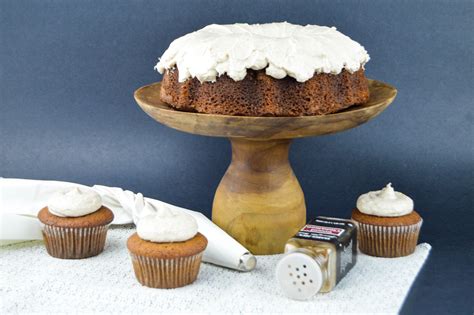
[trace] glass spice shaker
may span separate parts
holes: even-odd
[[[277,264],[276,273],[277,281],[284,292],[289,298],[300,300],[307,299],[319,292],[330,292],[342,278],[350,271],[357,261],[357,231],[355,223],[350,220],[319,216],[307,224],[292,238],[285,245],[285,255]]]

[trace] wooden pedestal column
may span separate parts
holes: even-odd
[[[297,232],[306,223],[306,210],[303,192],[293,172],[288,159],[290,140],[279,140],[259,141],[231,138],[232,150],[232,161],[218,187],[214,198],[212,220],[254,254],[277,254],[283,251],[285,242]]]

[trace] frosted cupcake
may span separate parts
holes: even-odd
[[[397,257],[410,255],[414,252],[418,241],[419,234],[423,220],[420,216],[414,209],[414,204],[412,199],[402,193],[395,191],[390,183],[380,191],[374,191],[361,195],[357,201],[357,208],[352,211],[352,219],[358,224],[358,239],[359,249],[363,252],[372,256],[387,257]]]
[[[154,288],[173,288],[185,286],[195,281],[198,275],[203,253],[207,245],[207,238],[198,232],[197,221],[190,215],[180,211],[164,208],[158,210],[154,213],[140,218],[137,224],[137,232],[130,236],[127,242],[127,246],[131,256],[134,272],[137,279],[142,285]]]
[[[100,195],[90,188],[76,187],[59,191],[52,195],[46,207],[40,210],[38,217],[42,225],[42,231],[43,237],[47,251],[52,257],[67,259],[77,259],[95,256],[102,252],[104,248],[108,226],[112,222],[114,217],[111,210],[102,206],[102,201]]]

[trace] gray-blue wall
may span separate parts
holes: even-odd
[[[348,216],[359,194],[379,188],[391,181],[397,189],[410,195],[415,201],[416,208],[425,220],[421,240],[431,243],[434,248],[430,260],[413,289],[404,310],[473,310],[472,302],[460,302],[473,275],[467,268],[473,261],[473,254],[463,260],[461,242],[472,242],[473,234],[462,226],[472,225],[473,195],[473,29],[473,1],[170,1],[1,1],[0,5],[0,94],[0,176],[61,180],[123,187],[182,206],[200,210],[209,216],[214,191],[230,160],[230,146],[226,139],[208,138],[181,133],[159,125],[140,110],[133,100],[133,91],[140,86],[161,79],[152,67],[174,38],[212,23],[288,21],[294,23],[334,26],[366,47],[372,58],[366,67],[368,77],[385,81],[397,87],[399,92],[396,101],[378,118],[362,126],[344,133],[294,141],[291,153],[292,164],[305,192],[309,218],[317,214]],[[461,274],[464,267],[469,276]]]

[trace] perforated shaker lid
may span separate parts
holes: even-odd
[[[311,257],[303,253],[295,252],[285,255],[278,263],[276,269],[276,277],[279,285],[283,291],[289,298],[299,300],[305,300],[315,295],[321,289],[323,281],[323,277],[321,269],[318,263]]]

